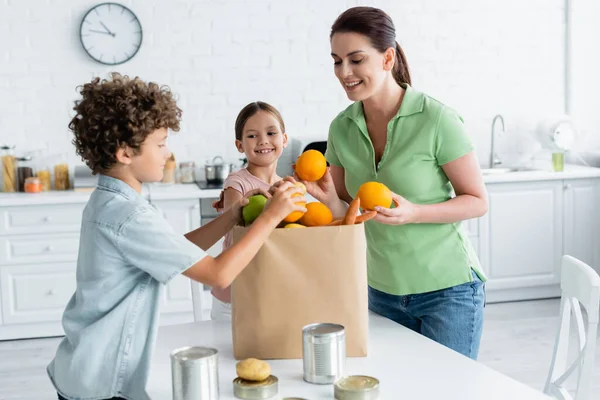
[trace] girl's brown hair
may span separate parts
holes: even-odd
[[[398,43],[395,38],[395,26],[390,16],[380,9],[371,7],[354,7],[347,10],[338,16],[331,29],[330,40],[335,33],[351,32],[360,34],[366,36],[370,41],[374,48],[383,53],[390,47],[394,48],[396,52],[396,58],[392,73],[394,78],[398,84],[407,84],[411,85],[411,79],[407,61],[404,52]]]
[[[285,132],[285,125],[282,117],[278,110],[274,107],[265,102],[257,101],[248,104],[240,111],[236,119],[235,126],[235,134],[236,140],[242,140],[244,127],[249,118],[250,118],[260,111],[265,111],[270,113],[277,120],[280,125],[282,132]]]

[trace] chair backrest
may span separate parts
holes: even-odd
[[[588,265],[566,254],[562,259],[561,270],[561,290],[560,321],[550,368],[544,392],[560,399],[573,399],[563,385],[567,379],[574,371],[578,370],[577,386],[575,400],[590,400],[589,396],[594,365],[594,357],[599,316],[600,300],[600,276]],[[567,368],[567,359],[569,352],[569,336],[572,314],[575,318],[578,344],[576,358]],[[587,327],[584,326],[580,305],[584,307],[587,313]]]

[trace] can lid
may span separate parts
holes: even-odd
[[[171,352],[171,357],[180,361],[192,361],[209,357],[216,355],[218,353],[217,349],[205,347],[195,346],[190,346],[176,349]]]
[[[326,336],[332,336],[343,335],[345,332],[344,326],[338,324],[328,323],[318,323],[314,324],[308,325],[303,328],[303,334],[315,337]]]
[[[248,400],[255,400],[270,399],[278,394],[278,377],[271,375],[264,380],[260,381],[249,381],[238,377],[233,380],[234,394],[237,398]]]
[[[334,390],[335,398],[339,400],[354,398],[356,394],[365,394],[364,399],[368,399],[377,398],[379,393],[379,380],[373,377],[361,375],[353,375],[341,378],[334,383]]]

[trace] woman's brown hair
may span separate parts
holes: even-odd
[[[247,104],[241,111],[240,111],[236,119],[235,126],[235,136],[237,140],[241,141],[243,137],[243,131],[244,127],[248,120],[250,118],[260,111],[265,111],[271,113],[278,122],[283,133],[285,133],[285,127],[282,116],[276,108],[267,103],[258,101]]]
[[[77,153],[95,173],[105,172],[117,163],[116,154],[118,149],[128,146],[136,153],[140,152],[140,147],[148,135],[160,128],[166,128],[179,132],[179,124],[182,112],[177,106],[176,102],[169,88],[155,83],[147,83],[138,78],[131,79],[116,73],[111,73],[111,80],[96,78],[80,87],[81,99],[75,102],[74,110],[77,112],[68,125],[74,136],[73,142]]]
[[[373,47],[382,53],[391,47],[395,49],[396,57],[392,73],[394,78],[398,84],[407,84],[411,85],[411,79],[407,61],[404,52],[396,40],[395,27],[391,17],[378,8],[361,6],[350,8],[338,16],[331,29],[330,40],[335,33],[351,32],[360,34],[366,36],[370,41]]]

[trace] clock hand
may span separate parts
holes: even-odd
[[[107,33],[114,37],[115,35],[115,33],[111,32],[101,20],[100,23],[103,26]]]
[[[109,32],[102,31],[90,29],[89,32],[91,32],[103,34],[114,36],[114,34],[112,34]]]

